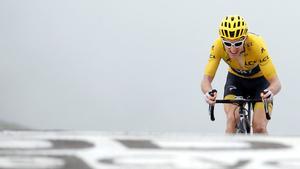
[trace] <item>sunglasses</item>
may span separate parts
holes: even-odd
[[[242,40],[234,42],[226,41],[227,40],[222,40],[224,45],[227,47],[231,47],[231,46],[235,47],[239,47],[242,46],[245,40],[245,39]]]

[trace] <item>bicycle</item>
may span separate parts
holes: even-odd
[[[244,98],[240,96],[237,96],[235,100],[216,100],[216,103],[223,103],[223,104],[227,103],[234,104],[238,105],[239,109],[239,113],[240,119],[238,124],[237,122],[236,129],[237,129],[236,133],[243,134],[251,134],[251,105],[257,102],[263,102],[264,106],[265,113],[266,115],[266,119],[269,120],[271,119],[269,111],[268,106],[269,101],[261,99],[254,99]],[[209,105],[209,112],[211,121],[215,121],[214,110],[214,105]],[[211,95],[217,91],[215,89],[210,92]],[[247,105],[247,108],[244,107]]]

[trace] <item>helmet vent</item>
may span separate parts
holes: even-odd
[[[234,21],[234,17],[231,17],[231,21]]]
[[[224,30],[226,38],[227,36],[228,38],[228,31],[226,30]]]
[[[230,31],[230,37],[234,38],[232,37],[234,37],[234,33],[236,33],[234,31]]]
[[[242,35],[244,31],[244,30],[242,28],[241,33]]]
[[[236,37],[238,37],[240,32],[240,29],[236,31]]]
[[[239,28],[240,24],[240,21],[238,21],[237,25]]]

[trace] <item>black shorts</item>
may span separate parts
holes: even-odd
[[[229,72],[228,73],[226,83],[224,89],[224,98],[228,95],[243,96],[243,98],[256,99],[261,99],[260,94],[261,92],[269,86],[269,82],[267,80],[264,76],[256,78],[243,78],[235,75]]]

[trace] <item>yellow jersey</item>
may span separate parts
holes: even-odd
[[[219,65],[221,58],[229,65],[228,71],[237,76],[245,78],[254,78],[264,76],[268,79],[272,78],[276,75],[276,71],[271,59],[269,55],[264,41],[261,36],[249,33],[245,41],[244,46],[244,50],[241,54],[243,66],[236,60],[230,58],[226,52],[221,38],[218,38],[213,44],[210,51],[210,56],[207,64],[205,68],[205,74],[213,78]]]

